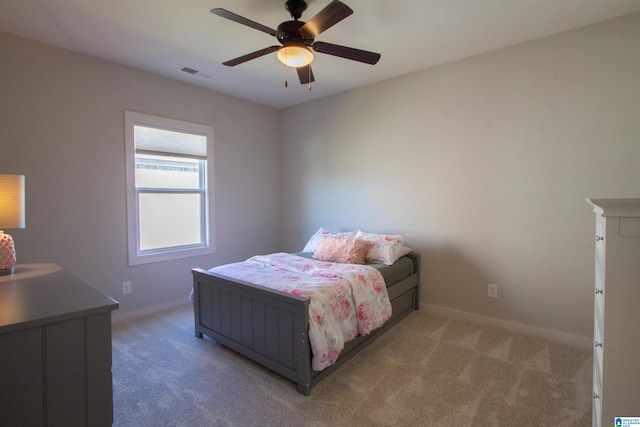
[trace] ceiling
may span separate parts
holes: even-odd
[[[292,18],[284,7],[285,0],[0,0],[0,31],[5,32],[140,69],[273,107],[283,108],[437,65],[639,11],[640,0],[342,0],[354,10],[353,14],[318,36],[315,40],[379,52],[382,56],[377,65],[370,65],[317,53],[312,65],[315,78],[311,91],[298,81],[297,73],[281,64],[273,53],[234,67],[223,66],[222,62],[278,43],[275,37],[209,13],[212,8],[223,8],[271,28]],[[327,5],[331,0],[307,0],[308,6],[300,21],[307,21]],[[200,74],[192,75],[179,70],[184,66],[199,70]]]

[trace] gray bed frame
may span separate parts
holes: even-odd
[[[408,255],[414,263],[414,274],[388,287],[388,291],[392,306],[392,316],[384,325],[366,336],[360,336],[346,344],[335,364],[319,372],[312,369],[311,360],[311,349],[308,337],[309,318],[308,313],[309,299],[245,282],[197,268],[192,270],[194,283],[195,336],[201,339],[205,334],[223,345],[296,383],[298,392],[306,396],[310,394],[311,388],[418,307],[420,255],[413,252]]]

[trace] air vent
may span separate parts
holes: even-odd
[[[185,65],[178,69],[181,71],[191,75],[206,79],[210,79],[216,76],[214,74],[198,70],[194,68]]]
[[[199,71],[192,68],[185,66],[180,69],[180,70],[187,73],[192,74],[197,74],[198,72]]]

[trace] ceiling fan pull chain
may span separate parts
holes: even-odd
[[[285,87],[289,88],[288,87],[288,66],[285,65]],[[287,52],[285,49],[285,59],[287,56]]]
[[[308,91],[311,91],[311,68],[309,65],[308,69],[309,81],[308,87]]]
[[[289,67],[286,66],[284,67],[285,71],[285,87],[288,88],[288,72],[287,68]]]

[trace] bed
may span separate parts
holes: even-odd
[[[306,396],[310,395],[312,387],[325,378],[407,315],[418,308],[418,294],[420,255],[412,251],[400,257],[391,266],[376,262],[366,264],[382,272],[391,307],[390,317],[379,327],[365,335],[360,335],[345,343],[335,362],[322,370],[314,370],[312,362],[312,348],[309,337],[310,325],[309,311],[310,298],[259,285],[200,268],[193,269],[193,297],[195,320],[195,336],[201,339],[205,334],[223,345],[288,379],[297,384],[297,391]],[[311,253],[301,252],[292,256],[311,258]]]

